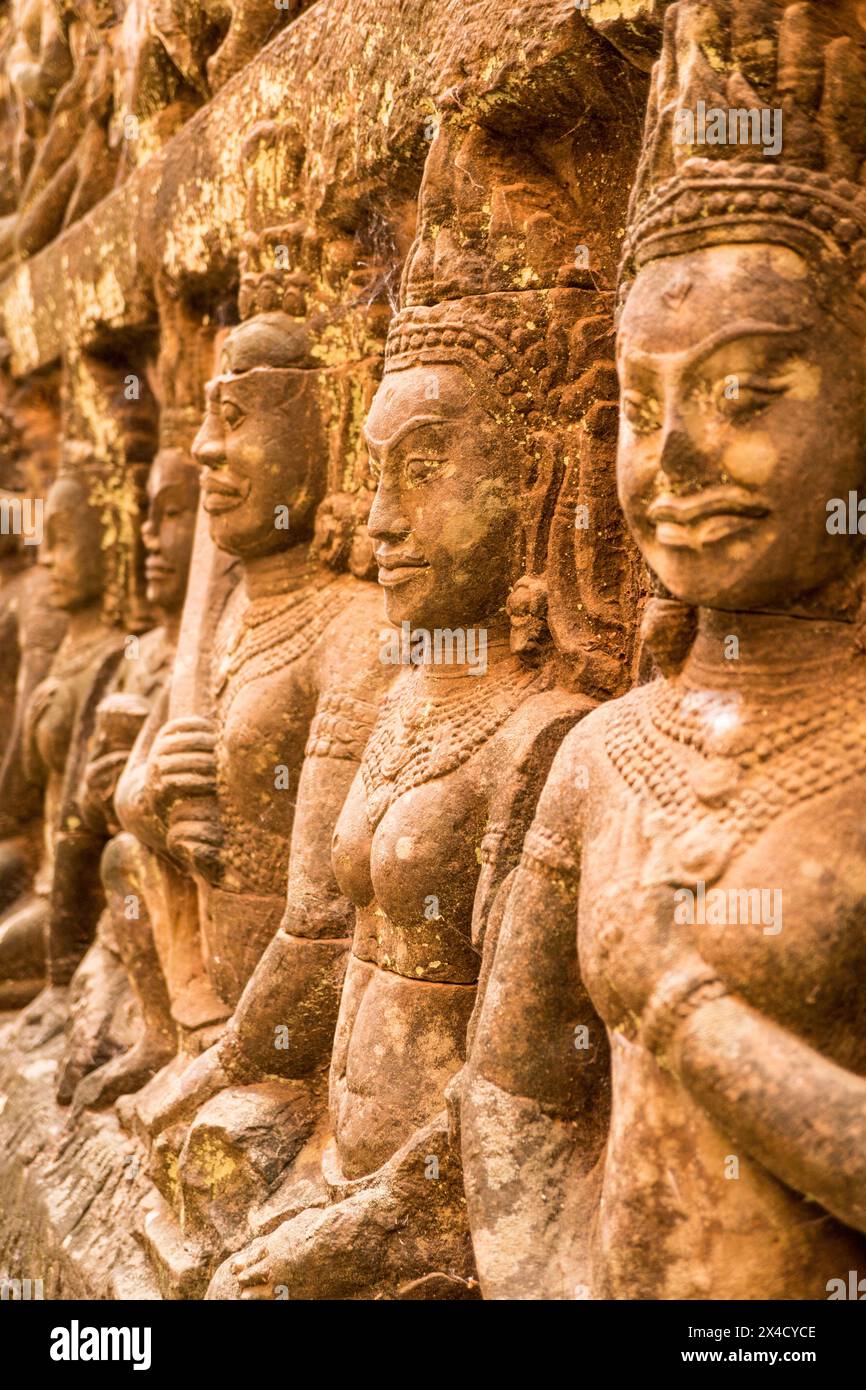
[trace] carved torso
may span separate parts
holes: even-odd
[[[866,1067],[862,990],[866,945],[860,925],[866,905],[866,835],[860,810],[866,788],[866,723],[861,702],[864,676],[856,662],[840,672],[833,692],[780,691],[766,701],[759,692],[700,691],[682,677],[654,682],[599,710],[568,742],[558,777],[590,788],[582,818],[536,826],[526,848],[558,873],[576,874],[582,857],[577,930],[581,974],[611,1042],[612,1122],[600,1180],[600,1207],[589,1239],[592,1297],[739,1298],[824,1297],[827,1280],[863,1260],[863,1239],[777,1180],[737,1145],[635,1037],[638,1023],[618,997],[617,977],[640,970],[653,977],[659,940],[667,933],[685,934],[730,991],[834,1062],[862,1076]],[[695,896],[691,920],[675,917],[684,887]],[[743,1237],[743,1259],[732,1262],[730,1242]]]
[[[70,757],[83,755],[85,749],[73,747],[77,723],[85,701],[90,697],[98,677],[117,656],[121,635],[115,630],[99,626],[85,639],[73,642],[70,637],[65,638],[52,663],[50,674],[35,690],[28,705],[26,729],[27,760],[33,772],[41,765],[47,779],[45,810],[46,860],[40,873],[40,882],[44,887],[50,882],[53,845],[57,816]]]
[[[219,813],[224,833],[223,856],[227,869],[226,888],[277,896],[285,891],[285,870],[300,767],[319,693],[315,660],[331,626],[358,591],[353,579],[322,574],[317,583],[287,592],[249,600],[242,584],[234,593],[218,630],[214,663],[213,689],[218,738]],[[289,785],[280,787],[280,768],[285,769],[282,780]]]
[[[356,926],[331,1067],[332,1114],[343,1171],[350,1177],[374,1170],[442,1109],[444,1088],[464,1060],[466,1028],[473,1004],[480,960],[472,922],[483,929],[483,919],[509,853],[509,837],[520,837],[520,791],[544,776],[535,741],[546,727],[577,717],[572,701],[509,655],[483,676],[436,674],[414,669],[400,676],[385,705],[335,832],[333,860],[338,883],[356,907]]]
[[[217,779],[223,877],[219,886],[206,888],[205,934],[211,974],[219,995],[234,1004],[260,955],[278,927],[285,907],[286,876],[299,780],[306,752],[325,751],[340,742],[343,756],[360,758],[373,714],[364,701],[368,693],[362,651],[376,651],[374,628],[380,621],[378,592],[371,584],[319,570],[302,586],[290,587],[292,575],[283,560],[283,572],[267,594],[251,598],[242,583],[231,597],[216,634],[212,685],[217,736]]]

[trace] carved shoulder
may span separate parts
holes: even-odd
[[[473,916],[472,941],[480,947],[486,933],[486,925],[499,889],[519,861],[525,838],[533,822],[537,805],[559,750],[576,725],[593,711],[594,703],[590,698],[554,688],[527,698],[492,741],[492,763],[496,778],[494,793],[490,801],[486,830],[481,850],[482,864]]]
[[[387,628],[380,589],[376,584],[349,576],[344,580],[350,600],[342,606],[326,629],[319,644],[319,690],[340,689],[371,700],[377,705],[393,678],[396,668],[380,660],[383,630]]]

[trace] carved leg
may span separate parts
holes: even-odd
[[[46,957],[45,952],[45,937],[48,907],[45,898],[32,895],[18,902],[0,918],[0,1010],[17,1009],[28,1003],[39,993],[45,982]]]
[[[91,1072],[78,1084],[74,1098],[74,1109],[103,1107],[113,1103],[119,1096],[138,1090],[175,1054],[176,1036],[168,990],[155,943],[149,904],[154,896],[154,875],[159,872],[152,854],[133,836],[125,833],[117,836],[106,846],[101,863],[102,878],[114,931],[114,940],[141,1012],[143,1032],[132,1048]]]

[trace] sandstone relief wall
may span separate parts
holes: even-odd
[[[862,857],[861,487],[866,35],[861,5],[725,0],[322,0],[309,4],[14,1],[0,8],[0,561],[0,682],[0,1277],[40,1279],[46,1299],[815,1299],[863,1254]]]

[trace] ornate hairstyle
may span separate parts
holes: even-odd
[[[866,304],[866,142],[863,93],[866,88],[866,31],[854,5],[808,0],[765,0],[757,5],[740,0],[678,0],[666,11],[662,54],[654,69],[640,164],[629,207],[628,227],[620,270],[619,302],[621,306],[639,269],[652,260],[718,244],[769,242],[787,246],[807,258],[819,293],[842,286],[860,327]],[[700,102],[745,126],[754,112],[770,109],[780,115],[783,136],[778,153],[768,152],[758,144],[718,144],[708,159],[703,144],[683,139],[683,113],[696,113]],[[694,614],[657,587],[658,597],[647,609],[643,635],[665,671],[681,665],[694,633]]]
[[[321,449],[311,461],[306,493],[312,507],[329,494],[329,508],[352,474],[352,453],[360,436],[360,415],[369,392],[364,382],[379,366],[390,311],[385,294],[387,280],[373,237],[373,219],[362,202],[345,195],[338,209],[316,209],[315,226],[308,220],[306,203],[312,195],[304,180],[305,148],[298,132],[292,125],[268,122],[256,126],[244,145],[247,192],[247,233],[240,258],[239,324],[229,332],[222,347],[223,369],[238,372],[257,366],[308,373],[304,388],[311,409],[321,421]],[[351,548],[328,545],[321,559],[340,566]],[[336,505],[342,518],[348,511]]]
[[[621,273],[624,280],[649,259],[676,254],[693,246],[756,240],[778,242],[805,253],[816,266],[847,274],[851,287],[866,294],[866,179],[863,90],[866,85],[866,31],[854,5],[816,0],[765,0],[758,5],[741,0],[678,0],[666,12],[662,55],[654,70],[640,163],[632,194]],[[734,115],[740,128],[752,114],[771,109],[781,116],[782,136],[778,152],[768,151],[758,143],[715,144],[713,158],[702,157],[707,146],[680,138],[677,125],[683,113],[695,113],[699,104]]]
[[[613,694],[626,680],[630,613],[636,598],[636,573],[612,487],[611,428],[592,430],[602,401],[612,410],[616,394],[609,316],[612,296],[598,290],[576,254],[582,239],[573,200],[558,179],[485,130],[442,122],[428,156],[419,201],[419,227],[401,280],[401,308],[391,323],[385,353],[385,374],[415,365],[456,363],[523,441],[520,484],[524,570],[508,599],[513,649],[531,662],[545,651],[551,635],[581,687]],[[606,595],[602,597],[589,552],[608,541]],[[585,495],[595,510],[592,530],[576,530],[577,508]]]

